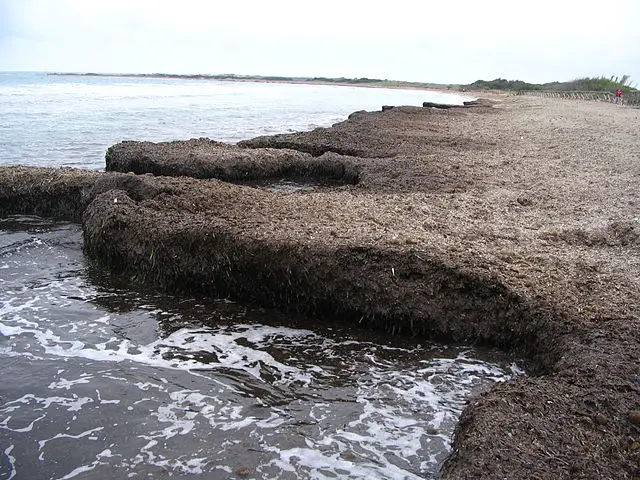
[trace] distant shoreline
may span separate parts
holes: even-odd
[[[289,77],[249,75],[217,74],[167,74],[155,73],[151,74],[113,73],[89,73],[50,73],[46,75],[57,76],[90,77],[125,78],[143,78],[166,79],[201,80],[229,81],[234,82],[277,83],[287,84],[343,86],[374,88],[386,88],[416,90],[424,90],[457,93],[465,92],[459,85],[431,84],[427,83],[363,78],[358,79],[342,78],[308,77]]]

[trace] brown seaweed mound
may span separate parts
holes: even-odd
[[[333,128],[255,139],[234,147],[203,140],[166,144],[122,143],[109,150],[110,169],[185,176],[155,176],[17,167],[0,168],[0,211],[83,218],[86,254],[113,268],[173,290],[232,296],[280,308],[423,337],[498,345],[522,357],[531,375],[493,387],[470,402],[457,429],[451,456],[443,467],[443,478],[576,478],[631,479],[640,476],[640,288],[640,246],[638,242],[640,127],[636,111],[603,104],[559,102],[539,98],[509,97],[494,106],[443,109],[398,107],[375,113],[358,113]],[[309,165],[328,157],[358,172],[358,183],[284,195],[236,184],[250,172],[283,172],[292,165]]]
[[[360,178],[358,164],[351,159],[335,154],[330,153],[314,158],[307,154],[292,150],[267,149],[249,150],[203,138],[189,140],[157,143],[147,142],[126,141],[109,148],[106,155],[106,171],[131,172],[139,174],[148,173],[167,176],[185,176],[204,179],[215,178],[226,181],[238,183],[267,179],[278,179],[282,178],[312,180],[319,182],[328,181],[347,184],[356,184]]]

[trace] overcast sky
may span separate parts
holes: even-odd
[[[526,2],[510,1],[427,1],[325,0],[310,2],[303,0],[177,0],[164,2],[160,0],[0,0],[0,70],[152,73],[226,73],[297,76],[366,77],[445,83],[468,83],[478,79],[508,78],[539,82],[571,79],[583,76],[629,74],[640,85],[640,0],[600,2],[563,0]]]

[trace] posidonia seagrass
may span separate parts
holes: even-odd
[[[286,195],[212,179],[177,178],[20,167],[0,168],[0,212],[83,217],[86,254],[111,266],[170,289],[222,294],[323,317],[330,316],[394,332],[414,332],[417,338],[476,341],[500,346],[522,356],[532,375],[496,386],[469,402],[457,430],[452,455],[443,468],[444,478],[635,478],[639,466],[640,354],[640,285],[639,196],[640,125],[637,111],[602,103],[560,102],[541,98],[505,97],[494,107],[437,109],[404,107],[358,114],[330,129],[244,141],[241,147],[259,156],[263,147],[292,149],[319,156],[331,151],[358,169],[358,183],[334,185]]]

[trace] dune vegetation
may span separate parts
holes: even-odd
[[[635,84],[627,74],[621,76],[599,77],[585,77],[563,82],[556,81],[542,84],[528,83],[521,80],[508,80],[500,78],[488,81],[484,80],[479,80],[463,87],[470,90],[539,90],[562,91],[609,91],[613,92],[618,88],[624,92],[636,91]]]

